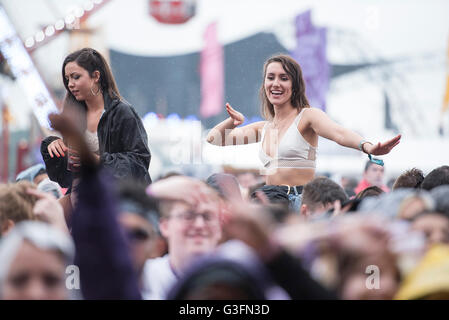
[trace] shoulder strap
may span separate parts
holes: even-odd
[[[299,123],[299,122],[302,117],[303,112],[305,109],[306,108],[302,108],[302,109],[298,115],[296,117],[294,121],[294,122],[296,125],[297,127]]]

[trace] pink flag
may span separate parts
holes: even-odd
[[[201,94],[202,96],[200,110],[201,117],[206,118],[220,114],[223,108],[224,86],[224,58],[223,49],[217,38],[217,24],[213,23],[208,26],[204,36],[205,42],[205,46],[201,53],[200,69],[201,81]]]

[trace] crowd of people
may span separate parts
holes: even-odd
[[[171,174],[152,181],[148,173],[151,156],[142,122],[130,104],[121,98],[109,67],[101,54],[92,49],[84,49],[67,56],[61,72],[67,93],[63,113],[49,117],[53,129],[61,135],[45,138],[41,148],[43,162],[19,174],[16,182],[0,185],[0,299],[142,299],[149,300],[268,299],[272,300],[297,299],[311,300],[324,299],[449,299],[449,166],[438,167],[426,175],[417,168],[407,170],[396,179],[390,188],[383,184],[384,162],[371,156],[388,154],[400,141],[401,135],[383,143],[370,143],[357,134],[335,123],[323,112],[308,105],[300,67],[292,58],[282,55],[271,57],[264,66],[264,80],[260,91],[266,120],[243,127],[244,116],[228,104],[226,108],[230,117],[211,130],[206,141],[220,146],[260,142],[260,156],[264,168],[262,176],[252,173],[214,173],[205,180],[178,174]],[[357,149],[369,156],[360,184],[349,180],[336,181],[316,174],[315,166],[318,135],[332,140],[344,147]]]

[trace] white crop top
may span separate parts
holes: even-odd
[[[304,109],[296,116],[296,117],[291,126],[287,130],[284,135],[278,143],[272,146],[277,146],[275,158],[273,158],[266,154],[263,148],[263,143],[268,122],[264,126],[262,130],[261,140],[259,152],[259,157],[263,164],[265,169],[288,168],[315,168],[316,152],[317,148],[309,144],[303,137],[297,128]],[[276,141],[278,137],[274,136],[270,141]]]
[[[91,152],[95,153],[95,154],[99,155],[99,144],[97,132],[93,133],[86,129],[85,134],[85,138],[88,146]]]

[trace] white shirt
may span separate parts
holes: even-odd
[[[148,259],[145,263],[143,270],[142,278],[143,284],[143,288],[141,293],[144,300],[165,300],[170,290],[177,280],[177,278],[172,269],[169,263],[169,256],[168,254],[162,257],[153,259]]]

